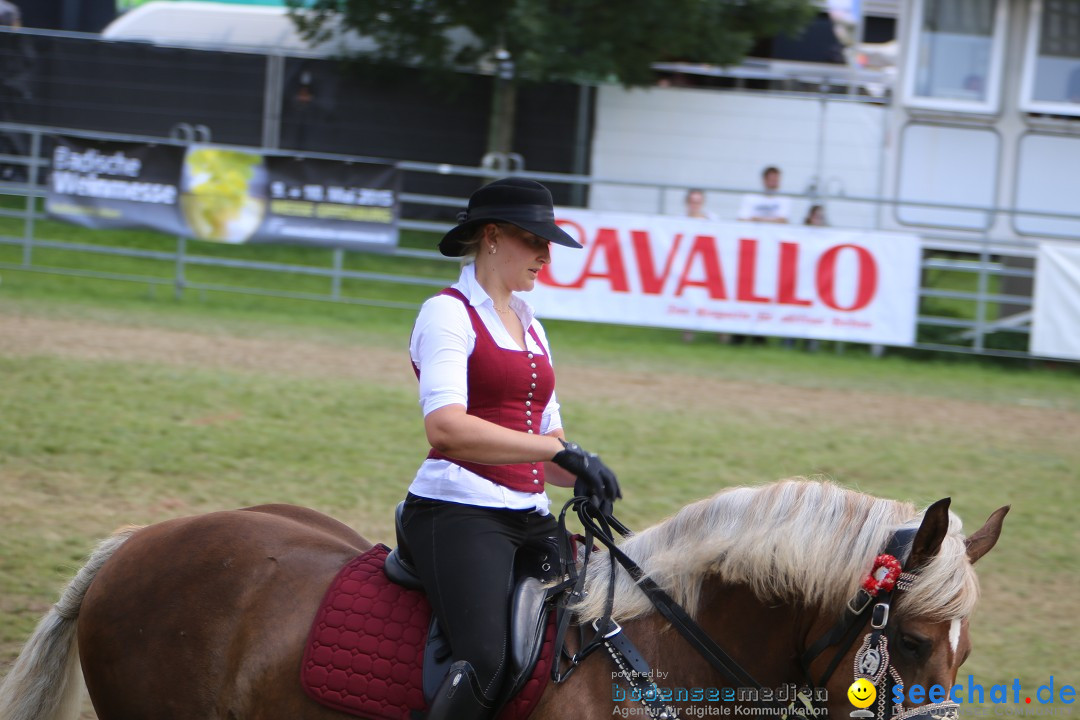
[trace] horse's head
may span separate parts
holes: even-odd
[[[977,589],[971,566],[996,545],[1008,506],[996,510],[981,528],[961,542],[956,532],[956,518],[950,514],[948,497],[931,505],[925,512],[912,541],[902,577],[895,591],[870,601],[892,607],[874,608],[869,623],[860,631],[850,652],[827,682],[831,717],[851,713],[852,707],[847,690],[857,677],[866,677],[875,684],[877,694],[886,696],[867,708],[879,717],[892,717],[894,709],[906,718],[932,718],[955,717],[955,707],[949,699],[959,669],[970,653],[969,620]],[[894,701],[902,698],[902,708],[894,708]]]
[[[829,483],[796,478],[769,485],[727,489],[624,541],[621,546],[677,603],[694,615],[700,630],[744,672],[726,672],[703,639],[704,652],[679,643],[657,642],[651,648],[659,670],[675,672],[674,683],[712,687],[747,687],[746,676],[763,689],[792,685],[813,688],[814,710],[826,704],[831,718],[891,718],[898,712],[931,717],[956,711],[944,702],[971,647],[967,626],[979,594],[973,564],[995,546],[1008,507],[998,509],[980,529],[964,539],[959,518],[949,512],[949,499],[938,501],[922,513],[909,503],[877,498]],[[616,573],[612,617],[620,622],[651,617],[654,603],[629,573]],[[604,616],[610,573],[606,562],[589,566],[586,596],[577,607],[582,617],[590,620]],[[857,678],[876,686],[877,702],[857,709],[847,692]],[[657,618],[649,628],[656,637],[664,637],[665,621]]]

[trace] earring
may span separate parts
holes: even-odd
[[[497,249],[495,245],[491,245],[490,247],[489,254],[496,254]]]

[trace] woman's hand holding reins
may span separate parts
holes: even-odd
[[[586,451],[575,443],[566,442],[560,438],[563,449],[552,458],[552,462],[575,476],[574,495],[589,497],[592,504],[605,516],[612,515],[614,501],[622,497],[618,482],[614,472],[604,464],[598,455]]]

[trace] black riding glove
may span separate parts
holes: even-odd
[[[606,516],[611,515],[614,501],[622,497],[616,476],[603,462],[598,455],[587,452],[575,443],[569,443],[560,439],[564,449],[552,457],[552,462],[576,476],[573,495],[588,497],[592,505]]]

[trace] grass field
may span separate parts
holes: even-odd
[[[266,502],[294,502],[328,512],[373,540],[392,543],[391,515],[426,449],[406,347],[413,311],[194,292],[180,301],[142,285],[5,271],[0,279],[0,671],[4,672],[28,633],[95,541],[124,523],[149,523],[180,515]],[[685,344],[676,332],[549,322],[568,434],[618,470],[625,494],[618,513],[631,527],[644,527],[687,503],[731,485],[760,483],[794,475],[820,475],[869,493],[926,504],[947,494],[971,531],[999,505],[1013,504],[1000,545],[979,564],[984,596],[972,627],[975,650],[964,670],[985,686],[1018,678],[1031,689],[1050,680],[1076,685],[1080,658],[1075,642],[1080,536],[1074,517],[1080,486],[1080,377],[1074,367],[1005,366],[969,361],[924,361],[895,356],[876,359],[858,351],[809,353],[723,345],[704,334]]]

